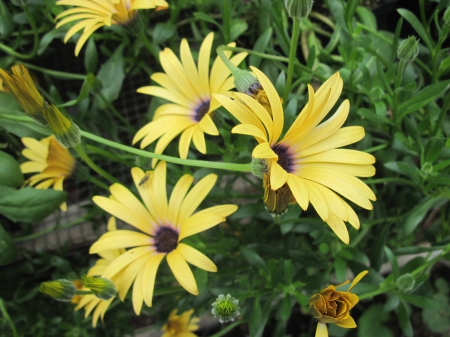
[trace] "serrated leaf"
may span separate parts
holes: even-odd
[[[12,187],[19,187],[23,182],[23,175],[20,169],[20,166],[14,158],[8,154],[0,150],[0,185]]]
[[[17,258],[18,253],[13,239],[9,233],[0,225],[0,266],[4,266],[9,264],[15,261]]]
[[[12,188],[3,187],[0,197],[0,214],[2,214],[13,221],[26,222],[28,223],[41,221],[56,210],[66,199],[67,193],[63,191],[57,191],[50,189],[41,190],[29,187],[17,190]]]

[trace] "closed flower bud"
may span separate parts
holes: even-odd
[[[39,288],[39,291],[45,294],[50,296],[59,301],[70,302],[76,293],[76,288],[73,282],[65,279],[61,279],[54,281],[42,282]]]
[[[307,18],[312,8],[313,4],[313,0],[284,0],[286,10],[287,10],[288,14],[291,18],[295,18],[299,19],[303,18]]]
[[[240,69],[236,67],[232,72],[234,79],[234,83],[236,88],[239,92],[246,93],[251,87],[253,85],[258,82],[258,81],[255,76],[254,76],[249,72],[245,70]]]
[[[101,299],[105,300],[109,300],[110,298],[114,297],[117,292],[117,290],[113,282],[106,278],[90,276],[82,276],[84,286],[90,289],[94,295]]]
[[[288,210],[289,205],[296,202],[294,197],[292,193],[287,184],[285,184],[281,187],[279,189],[273,190],[270,184],[270,179],[269,174],[263,174],[263,183],[264,193],[263,200],[267,210],[274,217],[278,217],[284,215]]]
[[[337,286],[330,285],[319,293],[313,295],[309,301],[309,306],[311,314],[319,321],[319,325],[317,331],[322,331],[327,329],[325,324],[329,323],[333,323],[343,328],[356,328],[356,323],[350,315],[350,310],[358,303],[359,299],[357,295],[351,293],[352,288],[368,273],[368,271],[364,271],[359,274],[355,278],[347,291],[339,291],[335,288],[348,284],[349,280]]]
[[[405,291],[411,291],[413,288],[415,284],[415,280],[413,276],[411,274],[407,273],[402,275],[397,279],[397,284],[400,290]]]
[[[263,175],[268,172],[268,168],[265,160],[264,159],[256,158],[252,158],[251,168],[252,174],[261,179],[263,179]]]
[[[407,40],[402,41],[398,48],[397,52],[397,56],[400,60],[407,61],[413,61],[417,56],[419,52],[418,41],[415,36],[411,36],[406,39]]]
[[[73,147],[80,143],[80,131],[77,125],[70,120],[66,117],[52,104],[50,105],[46,103],[42,113],[48,125],[52,132],[56,137],[64,146],[68,147]]]
[[[235,318],[240,315],[239,308],[239,301],[233,297],[229,294],[225,296],[223,295],[219,295],[215,302],[212,305],[212,313],[215,317],[219,319],[220,323],[225,323],[234,321]]]

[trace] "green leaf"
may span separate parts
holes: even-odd
[[[420,183],[422,179],[421,176],[421,171],[411,163],[401,162],[389,162],[384,164],[384,166],[388,169],[413,179],[416,183]]]
[[[423,296],[413,294],[403,293],[398,293],[398,296],[403,300],[419,308],[426,309],[439,309],[440,307],[440,303],[435,300],[435,299]]]
[[[0,35],[4,36],[5,37],[12,33],[14,29],[14,22],[13,22],[11,14],[8,8],[5,3],[1,0],[0,1]]]
[[[0,266],[4,266],[9,264],[15,261],[16,260],[18,255],[16,247],[13,239],[7,231],[0,225]]]
[[[24,179],[21,171],[20,166],[14,158],[8,154],[0,150],[0,185],[12,187],[18,187],[22,184]]]
[[[206,291],[208,282],[208,272],[205,271],[205,270],[198,268],[197,267],[194,271],[194,275],[198,288],[199,293],[203,294]]]
[[[342,282],[345,281],[346,277],[346,268],[347,264],[345,260],[339,257],[336,257],[334,261],[334,267],[337,279],[338,279],[338,282]]]
[[[443,138],[431,137],[428,141],[425,147],[424,158],[426,163],[427,162],[432,163],[438,158],[441,153],[441,152],[444,147],[445,139]]]
[[[85,56],[84,63],[86,71],[86,73],[91,74],[95,73],[97,71],[98,65],[98,55],[94,39],[88,39],[87,46],[85,50]]]
[[[269,28],[260,35],[255,44],[253,48],[253,50],[257,52],[264,53],[266,50],[271,39],[273,32],[272,28]],[[258,68],[259,68],[262,58],[258,56],[254,55],[250,55],[249,60],[249,64]]]
[[[411,337],[413,336],[413,332],[411,324],[409,317],[409,313],[407,308],[404,302],[402,300],[399,306],[398,311],[399,324],[403,332],[407,337]]]
[[[286,260],[284,261],[284,265],[285,281],[287,285],[288,283],[288,285],[293,283],[295,272],[294,266],[291,260]]]
[[[424,198],[421,202],[408,212],[405,220],[401,226],[403,230],[403,236],[405,237],[411,234],[423,219],[427,213],[429,209],[436,207],[444,203],[446,199],[439,196],[437,197],[428,197]]]
[[[286,322],[290,316],[291,312],[291,306],[290,295],[288,294],[286,294],[282,301],[280,311],[281,320],[284,322]]]
[[[384,116],[381,116],[366,108],[361,108],[357,110],[357,114],[363,118],[368,120],[374,123],[375,124],[384,124],[393,125],[393,122],[388,118]]]
[[[398,106],[398,111],[401,111],[401,118],[413,112],[418,110],[426,105],[444,92],[450,82],[448,79],[447,81],[435,83],[427,86],[419,92],[414,94],[410,99],[403,102]]]
[[[253,291],[254,277],[253,269],[250,265],[246,281],[248,290],[250,294]]]
[[[52,29],[45,34],[41,37],[37,53],[38,55],[42,55],[46,50],[50,44],[57,36],[59,37],[63,37],[65,33],[61,31],[56,29]]]
[[[246,31],[248,30],[248,26],[247,22],[241,19],[236,19],[232,20],[230,35],[230,39],[231,41],[235,41],[238,37]]]
[[[376,18],[372,11],[366,8],[366,7],[359,6],[356,8],[356,12],[360,19],[363,24],[372,30],[376,31],[377,29],[377,23]]]
[[[42,220],[56,210],[66,199],[67,193],[63,191],[57,191],[49,189],[42,190],[29,187],[17,190],[9,187],[3,187],[0,196],[0,214],[2,214],[13,221],[28,222],[37,222]]]
[[[423,147],[422,140],[420,135],[416,124],[413,120],[409,118],[405,118],[404,121],[405,127],[408,135],[411,136],[414,141],[415,145],[419,150],[419,153]]]
[[[100,81],[91,73],[89,74],[88,74],[83,84],[78,97],[77,99],[69,101],[63,104],[59,105],[58,104],[58,108],[66,107],[75,105],[79,103],[84,100],[88,96],[91,91],[94,92],[98,90],[102,85]]]
[[[384,246],[384,250],[390,262],[392,268],[392,272],[394,277],[394,280],[397,280],[399,276],[399,270],[396,256],[394,254],[391,249],[390,249],[386,246]]]
[[[434,49],[433,44],[421,23],[417,18],[414,13],[406,9],[397,9],[397,11],[403,18],[409,22],[413,29],[415,29],[418,34],[423,41],[424,41],[428,48],[430,52]]]
[[[262,269],[267,270],[267,266],[265,262],[258,253],[257,253],[253,250],[250,249],[246,246],[240,245],[240,250],[243,256],[250,265],[255,267],[259,269]]]
[[[177,26],[171,23],[167,22],[168,23],[157,23],[155,27],[152,36],[153,34],[153,39],[155,43],[160,44],[164,43],[172,37],[176,31]]]
[[[107,102],[112,102],[117,99],[121,90],[124,78],[125,78],[124,67],[123,52],[124,46],[122,43],[115,51],[108,61],[102,65],[98,73],[97,77],[101,82],[103,86],[101,93]],[[98,105],[102,110],[107,107],[107,103],[103,101],[100,97],[96,97]]]
[[[439,67],[439,71],[441,72],[445,72],[449,67],[450,69],[450,56],[446,57],[441,63],[440,61]]]
[[[200,12],[196,12],[195,14],[194,12],[194,16],[201,20],[217,25],[219,27],[221,27],[221,25],[215,20],[210,16],[204,13]]]
[[[259,297],[256,297],[254,303],[252,310],[249,322],[249,328],[250,336],[257,336],[257,334],[262,322],[262,315],[260,301]]]
[[[345,6],[344,11],[344,17],[348,28],[351,33],[353,30],[353,20],[355,11],[360,1],[361,0],[348,0]]]
[[[383,308],[381,304],[373,304],[365,310],[359,319],[357,325],[358,325],[357,334],[358,337],[392,337],[392,332],[381,323],[389,319],[389,313],[383,311]]]

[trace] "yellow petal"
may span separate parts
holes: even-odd
[[[257,127],[253,125],[249,124],[241,124],[236,126],[232,129],[232,133],[237,134],[242,134],[252,136],[256,138],[259,143],[265,142],[267,138],[267,135]]]
[[[90,250],[90,254],[97,253],[104,250],[108,250],[122,248],[126,248],[130,247],[150,245],[151,243],[151,237],[145,234],[133,231],[125,230],[115,230],[117,231],[108,232],[104,234],[91,246]]]
[[[350,243],[349,242],[349,235],[346,227],[343,221],[336,216],[332,213],[330,212],[328,216],[327,223],[333,231],[339,238],[341,240],[346,244]]]
[[[271,188],[272,190],[276,190],[282,187],[286,182],[288,177],[288,173],[276,162],[273,162],[271,166],[270,173],[270,180]]]
[[[308,190],[305,184],[302,179],[294,175],[290,174],[288,174],[287,182],[289,187],[297,202],[303,210],[306,210],[308,206],[309,202],[309,197]]]
[[[181,224],[181,229],[179,235],[179,241],[187,237],[198,233],[206,230],[226,220],[224,217],[218,214],[197,214],[199,213],[193,215],[186,220]]]
[[[123,269],[122,272],[118,292],[119,290],[119,297],[123,302],[130,287],[134,281],[139,271],[143,269],[146,264],[152,257],[146,254],[135,260]]]
[[[177,248],[177,250],[183,257],[186,261],[195,266],[204,270],[211,272],[217,272],[217,268],[215,264],[207,257],[203,254],[197,250],[183,243],[180,243]]]
[[[308,193],[310,201],[313,206],[322,220],[326,222],[329,216],[329,210],[328,203],[325,197],[318,188],[317,188],[315,183],[307,180],[303,180],[308,190]]]
[[[140,315],[143,303],[143,278],[144,274],[142,268],[138,273],[136,277],[134,282],[132,296],[132,300],[133,308],[136,314],[136,315]]]
[[[370,165],[375,163],[375,157],[372,155],[361,151],[346,149],[332,149],[327,151],[314,154],[297,159],[298,163],[326,162],[329,163],[341,163],[363,165]]]
[[[275,153],[267,142],[263,142],[265,143],[258,144],[254,149],[252,153],[252,157],[256,158],[265,159],[278,159],[278,155]]]
[[[345,328],[356,328],[357,326],[355,322],[351,316],[347,317],[346,319],[333,323],[340,327]]]
[[[186,289],[186,290],[194,295],[198,295],[198,291],[196,282],[192,272],[190,268],[185,260],[181,254],[176,249],[171,252],[167,254],[167,262],[175,277],[182,287]]]
[[[364,271],[363,271],[356,276],[352,282],[348,290],[350,292],[355,285],[367,274],[370,273],[366,270]]]
[[[152,307],[152,301],[156,275],[158,268],[161,262],[165,255],[166,254],[158,254],[153,256],[152,256],[150,260],[146,263],[145,269],[143,271],[143,284],[142,282],[143,287],[142,289],[144,300],[147,306]]]
[[[109,265],[108,266],[103,274],[103,277],[111,279],[115,275],[121,271],[130,264],[139,258],[145,255],[151,256],[155,253],[150,247],[146,246],[131,249],[122,254]]]
[[[198,64],[198,69],[200,84],[201,93],[204,95],[206,94],[210,94],[209,72],[210,64],[210,60],[211,50],[214,38],[214,33],[210,32],[205,38],[201,46],[199,51]]]
[[[200,127],[196,127],[194,132],[193,135],[193,142],[198,151],[203,154],[206,154],[206,146],[204,134]]]
[[[315,337],[328,337],[328,332],[326,324],[318,322],[317,328],[316,331]]]
[[[169,213],[169,219],[170,223],[175,224],[179,230],[178,214],[182,203],[194,179],[192,175],[186,174],[179,179],[174,188],[170,197],[168,213]]]

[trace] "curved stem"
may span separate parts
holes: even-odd
[[[0,44],[0,49],[4,51],[9,54],[22,59],[32,59],[36,55],[39,44],[39,36],[37,27],[34,19],[31,13],[26,5],[22,7],[27,17],[32,28],[33,33],[34,37],[33,48],[30,54],[24,54],[16,52],[15,50],[1,43]]]
[[[159,52],[157,48],[151,43],[148,40],[145,33],[145,29],[144,29],[142,30],[141,30],[138,36],[148,50],[155,58],[159,63]]]
[[[289,57],[288,70],[286,84],[284,89],[283,98],[283,102],[287,102],[287,99],[290,91],[294,69],[294,65],[296,58],[297,46],[299,38],[300,28],[300,19],[296,18],[293,18],[293,27],[291,41]]]
[[[79,155],[86,163],[86,164],[96,172],[102,176],[106,179],[113,183],[119,183],[119,181],[107,172],[102,169],[93,162],[84,150],[81,144],[77,144],[74,148],[75,150]]]
[[[28,63],[22,62],[22,64],[26,66],[28,68],[36,70],[50,75],[56,77],[66,79],[86,80],[87,75],[69,73],[52,70],[39,67]]]
[[[243,172],[251,172],[251,163],[245,164],[204,161],[200,160],[184,159],[154,153],[138,149],[111,141],[82,130],[80,132],[83,137],[87,138],[99,143],[130,153],[140,156],[150,158],[154,158],[168,162],[181,165],[197,167],[209,168]]]
[[[5,321],[7,321],[12,331],[13,336],[16,337],[18,336],[17,331],[4,305],[4,301],[0,298],[0,311],[1,311]]]

